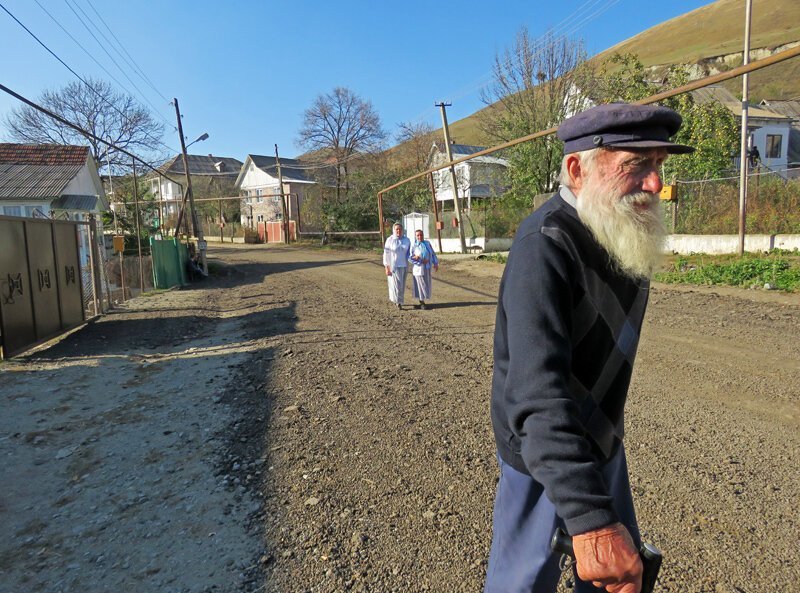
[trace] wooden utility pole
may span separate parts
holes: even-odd
[[[208,269],[206,255],[206,243],[204,239],[203,229],[198,223],[198,218],[195,208],[187,156],[185,140],[182,128],[182,124],[178,101],[175,97],[173,100],[176,112],[178,131],[180,139],[183,160],[187,187],[186,190],[190,207],[193,233],[197,239],[203,273],[208,275]]]
[[[284,194],[283,182],[279,157],[277,144],[275,144],[275,154],[277,171],[279,182],[280,190],[279,190],[282,207],[282,212],[284,224],[284,243],[289,244],[289,226],[287,202],[287,198]]]
[[[454,166],[449,166],[453,189],[453,195],[456,217],[458,226],[461,251],[462,254],[467,252],[464,231],[462,222],[461,208],[458,195],[458,187],[456,174]],[[449,162],[453,162],[452,150],[446,112],[445,108],[452,104],[442,102],[435,105],[440,107],[443,126],[443,130],[447,157]]]
[[[140,293],[144,292],[144,280],[141,245],[140,218],[140,214],[138,196],[138,189],[136,169],[135,160],[132,160],[134,193],[135,217],[136,232],[138,255],[138,261],[140,281]]]
[[[433,171],[429,175],[429,185],[431,190],[433,211],[434,211],[435,225],[438,241],[439,251],[441,254],[443,250],[442,247],[441,231],[439,223],[438,208],[436,199],[435,184],[433,175]]]
[[[745,241],[746,206],[748,179],[748,167],[749,163],[748,154],[748,114],[749,92],[749,73],[744,73],[743,78],[741,129],[740,175],[739,218],[739,247],[738,252],[741,257],[744,253]],[[750,43],[750,29],[752,0],[746,0],[745,11],[745,28],[743,54],[743,66],[749,65]]]
[[[383,193],[379,191],[378,196],[379,225],[380,239],[381,245],[383,244],[386,238],[384,234],[384,227],[383,204]]]

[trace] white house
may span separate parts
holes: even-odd
[[[787,117],[790,121],[790,126],[787,146],[789,177],[796,177],[800,176],[800,100],[762,100],[758,107],[764,110]],[[776,140],[772,140],[773,148]]]
[[[89,147],[85,146],[45,144],[41,145],[0,143],[0,213],[8,216],[45,217],[73,220],[86,220],[90,214],[98,215],[108,207],[102,183],[98,174],[97,166]]]
[[[283,210],[280,197],[276,194],[290,194],[287,206],[287,217],[291,220],[297,220],[299,211],[308,188],[316,183],[307,173],[307,163],[294,159],[280,158],[280,171],[283,182],[283,192],[280,186],[276,157],[248,154],[235,183],[241,197],[241,225],[253,228],[260,222],[273,222],[283,220]]]
[[[193,193],[195,198],[204,197],[203,191],[216,185],[222,187],[229,186],[229,190],[233,192],[233,184],[240,171],[242,164],[238,159],[211,155],[187,155],[188,166],[193,185]],[[178,215],[183,198],[182,187],[166,178],[152,172],[148,177],[150,191],[154,198],[160,201],[162,211],[165,220]],[[185,170],[182,155],[177,155],[159,168],[160,172],[185,185]],[[205,181],[202,188],[197,184],[200,180]]]
[[[467,210],[472,209],[472,198],[493,198],[501,196],[505,189],[505,171],[509,164],[505,159],[489,155],[483,155],[455,165],[456,179],[458,186],[458,194]],[[442,202],[454,200],[451,174],[449,167],[433,172],[436,200]],[[434,142],[428,156],[428,167],[432,168],[448,162],[446,147],[443,142]],[[485,147],[457,144],[451,144],[453,161],[484,150]]]
[[[792,129],[792,118],[782,114],[763,105],[748,105],[748,143],[750,147],[757,149],[760,160],[760,165],[768,170],[776,172],[784,177],[788,177],[790,136]],[[736,97],[725,88],[712,85],[692,92],[696,100],[700,102],[717,101],[729,110],[736,118],[741,130],[742,110],[742,103]],[[738,169],[740,160],[737,154],[733,161],[734,168]]]

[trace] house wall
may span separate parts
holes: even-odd
[[[37,209],[46,216],[50,216],[50,201],[34,200],[3,200],[0,204],[0,214],[11,216],[34,217],[34,210]]]
[[[278,178],[268,174],[250,162],[239,186],[240,192],[246,194],[241,203],[241,225],[246,226],[262,221],[268,222],[282,220],[283,216],[282,207],[279,197],[270,197],[270,194],[280,193],[294,193],[298,194],[290,197],[287,215],[290,220],[297,220],[298,209],[302,204],[307,183],[290,182],[284,181],[283,192],[281,192]],[[249,217],[252,205],[252,221]],[[257,195],[260,190],[262,196]]]
[[[776,125],[765,125],[753,131],[751,135],[753,139],[753,145],[757,147],[759,151],[762,163],[772,169],[785,169],[788,165],[788,155],[790,128],[790,125]],[[781,148],[781,155],[777,158],[767,158],[767,135],[782,135]]]
[[[101,196],[104,195],[104,191],[99,183],[99,178],[89,170],[88,164],[79,170],[77,174],[67,185],[61,193],[63,195]]]
[[[502,183],[505,167],[499,164],[476,161],[466,161],[455,166],[459,195],[462,199],[493,197],[502,194]],[[451,176],[449,169],[441,169],[433,173],[437,201],[441,202],[453,199]],[[433,166],[442,165],[445,161],[436,157]]]

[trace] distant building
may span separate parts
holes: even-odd
[[[45,217],[73,220],[86,220],[91,213],[97,216],[108,208],[102,182],[99,177],[97,165],[88,146],[45,144],[22,144],[0,143],[0,213],[8,216]]]
[[[235,182],[243,163],[234,158],[211,155],[186,155],[195,198],[233,196]],[[153,198],[160,203],[165,221],[173,220],[179,212],[183,199],[182,187],[155,173],[150,173],[147,177]],[[182,155],[177,155],[159,168],[160,172],[185,185],[185,170]]]
[[[790,125],[787,150],[788,156],[788,165],[790,177],[796,177],[800,176],[800,100],[763,100],[758,104],[761,109],[790,118],[789,126]]]
[[[798,143],[798,131],[792,126],[797,124],[797,120],[781,113],[779,109],[771,106],[763,101],[761,105],[748,105],[748,147],[756,149],[759,156],[758,166],[777,173],[786,178],[797,175],[800,171],[791,171],[791,163],[790,152],[796,156],[793,161],[797,167],[797,154],[800,149]],[[711,85],[691,92],[697,102],[717,101],[728,109],[736,118],[741,130],[742,110],[742,102],[725,88]],[[733,157],[733,167],[738,170],[740,166],[740,158],[738,154]]]
[[[456,179],[458,187],[458,195],[467,211],[472,208],[472,199],[477,198],[489,199],[501,196],[505,190],[506,170],[509,164],[505,159],[488,155],[473,158],[467,161],[455,165]],[[449,167],[433,172],[436,200],[442,202],[454,200],[451,174]],[[427,162],[429,169],[448,162],[446,147],[444,142],[434,142],[430,150]],[[453,159],[457,160],[483,150],[487,147],[458,144],[451,144]]]
[[[234,185],[242,198],[240,208],[242,225],[254,229],[259,222],[274,222],[283,220],[283,208],[278,193],[291,194],[287,204],[287,217],[291,220],[297,221],[299,211],[308,189],[317,183],[308,175],[308,163],[288,158],[280,158],[280,171],[283,183],[283,192],[280,186],[276,157],[248,154]]]

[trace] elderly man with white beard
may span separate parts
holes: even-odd
[[[660,259],[665,234],[658,195],[662,187],[660,169],[669,154],[692,152],[692,148],[669,141],[681,125],[681,117],[669,108],[618,103],[595,107],[565,120],[557,131],[564,147],[560,191],[522,223],[516,234],[500,287],[495,331],[491,413],[500,471],[494,510],[492,543],[484,593],[555,593],[560,574],[557,557],[548,546],[555,528],[562,527],[572,538],[576,562],[575,592],[639,593],[642,580],[642,566],[638,551],[640,544],[623,445],[623,414],[649,291],[649,279]]]

